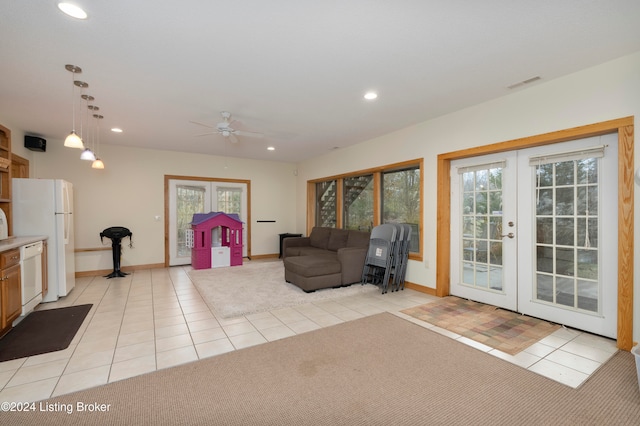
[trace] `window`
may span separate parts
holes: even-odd
[[[421,202],[420,191],[421,185],[420,170],[419,166],[415,166],[405,169],[386,172],[382,172],[382,189],[381,193],[382,197],[381,201],[382,207],[382,223],[401,223],[410,224],[412,228],[410,246],[410,252],[418,252],[420,247],[418,247],[421,212]]]
[[[381,223],[403,223],[410,224],[412,228],[410,248],[410,259],[422,260],[422,237],[420,233],[422,229],[422,178],[423,160],[419,159],[403,163],[390,165],[370,170],[351,173],[338,177],[329,177],[308,182],[309,198],[308,197],[309,225],[368,231]]]
[[[373,209],[374,205],[373,200],[373,174],[343,178],[343,192],[344,196],[343,209],[343,228],[366,231],[370,231],[373,227]]]
[[[316,184],[316,218],[315,222],[317,226],[328,227],[336,227],[336,217],[337,207],[336,180],[329,180],[331,181],[320,182]]]

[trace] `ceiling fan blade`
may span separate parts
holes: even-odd
[[[257,132],[243,131],[237,130],[234,132],[236,135],[250,137],[260,138],[264,137],[264,134],[262,133]]]
[[[218,134],[218,132],[208,132],[206,133],[205,133],[194,135],[194,137],[199,137],[203,136],[214,135]]]
[[[239,140],[237,136],[235,131],[234,133],[232,133],[227,137],[231,143],[236,144],[237,144]]]
[[[195,121],[188,121],[191,123],[202,126],[209,128],[215,129],[215,127],[210,125]]]

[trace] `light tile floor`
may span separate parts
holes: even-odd
[[[616,352],[615,341],[573,330],[562,329],[515,356],[511,356],[400,313],[404,309],[434,301],[435,297],[408,289],[398,292],[365,296],[355,296],[284,308],[230,319],[218,318],[208,307],[188,277],[188,266],[136,271],[124,278],[108,280],[102,277],[78,278],[74,291],[60,301],[41,305],[40,310],[89,303],[94,305],[70,346],[66,350],[0,363],[0,401],[35,401],[109,383],[115,381],[283,338],[386,311],[575,388]]]

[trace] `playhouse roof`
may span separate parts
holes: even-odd
[[[222,212],[212,212],[208,213],[198,213],[194,214],[192,220],[191,225],[199,225],[210,220],[215,218],[219,220],[227,218],[242,224],[238,214],[229,214]]]

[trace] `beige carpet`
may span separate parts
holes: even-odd
[[[515,355],[540,340],[559,329],[559,325],[484,304],[452,296],[448,296],[427,304],[401,311],[406,314],[476,341],[509,354]]]
[[[323,289],[310,293],[306,293],[298,287],[285,281],[283,262],[279,261],[250,261],[240,266],[208,269],[204,270],[192,270],[187,273],[211,309],[221,316],[227,318],[324,300],[375,293],[379,291],[377,287],[370,284],[362,286],[358,283],[350,286],[334,289]]]
[[[384,313],[226,354],[44,401],[42,407],[72,408],[73,413],[40,411],[24,413],[0,413],[0,423],[15,426],[28,425],[355,425],[637,425],[640,418],[640,399],[633,355],[620,351],[577,390],[555,382],[392,315]],[[107,412],[77,412],[78,402],[106,404]]]

